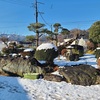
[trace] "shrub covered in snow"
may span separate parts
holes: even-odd
[[[56,46],[54,44],[50,43],[45,43],[41,44],[41,45],[37,47],[35,54],[35,58],[39,60],[44,60],[48,62],[53,62],[53,59],[57,57],[58,55],[58,50]]]
[[[4,47],[3,49],[2,47],[2,53],[7,55],[11,53],[17,53],[17,49],[15,48],[8,48]]]
[[[9,55],[11,53],[17,53],[22,51],[24,50],[20,49],[22,46],[23,48],[23,46],[14,42],[9,42],[8,45],[8,47],[1,48],[3,49],[1,50],[3,54]]]
[[[28,48],[19,53],[22,57],[33,57],[34,55],[35,50],[31,48]]]

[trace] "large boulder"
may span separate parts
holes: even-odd
[[[96,84],[97,80],[98,73],[97,69],[96,69],[89,65],[78,65],[80,66],[68,67],[67,67],[59,69],[59,73],[65,77],[66,81],[66,82],[74,84],[87,86],[88,85],[92,85]]]
[[[16,57],[12,58],[6,57],[8,58],[0,58],[0,73],[2,74],[3,73],[7,73],[11,75],[11,72],[14,76],[14,74],[17,75],[23,76],[24,73],[39,73],[41,71],[41,67],[36,65],[35,62],[34,58],[30,60],[31,59],[25,59],[20,57]]]

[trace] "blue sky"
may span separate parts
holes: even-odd
[[[86,29],[90,28],[91,25],[95,22],[99,20],[100,20],[100,0],[38,0],[38,2],[42,2],[41,3],[38,3],[38,8],[39,12],[43,12],[44,14],[41,13],[41,15],[39,14],[38,18],[39,22],[44,23],[46,28],[50,29],[52,24],[57,23],[61,23],[62,27],[66,28],[70,30],[76,28],[82,29]],[[3,33],[11,34],[13,33],[21,35],[29,35],[36,34],[28,30],[27,26],[31,23],[35,23],[35,10],[32,6],[34,2],[34,0],[0,0],[0,34]]]

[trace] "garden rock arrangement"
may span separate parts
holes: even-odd
[[[93,85],[100,84],[100,71],[97,69],[96,69],[93,67],[89,65],[77,65],[75,66],[67,66],[63,68],[59,68],[59,72],[60,76],[59,75],[55,75],[49,74],[50,75],[45,75],[44,78],[45,79],[49,81],[54,81],[58,82],[65,81],[68,83],[79,85],[88,86]]]
[[[11,58],[7,57],[0,57],[0,74],[4,75],[15,76],[22,76],[23,78],[23,73],[30,73],[34,72],[39,73],[39,72],[43,73],[44,77],[44,79],[50,81],[54,81],[58,82],[65,81],[68,83],[79,85],[87,86],[91,85],[100,84],[100,71],[97,69],[89,65],[82,65],[70,66],[66,66],[63,68],[58,68],[58,71],[60,75],[55,75],[51,73],[55,70],[53,70],[55,66],[57,67],[56,65],[52,64],[45,63],[43,64],[39,63],[35,58],[27,59],[20,57]]]

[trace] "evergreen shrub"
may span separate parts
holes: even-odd
[[[54,48],[50,49],[46,49],[36,50],[35,53],[35,58],[38,60],[43,60],[49,62],[53,62],[54,58],[56,58],[58,56],[58,52],[57,50],[56,52]]]
[[[84,50],[83,46],[78,45],[71,45],[75,48],[75,46],[76,46],[76,48],[79,52],[79,57],[83,56],[84,54]]]
[[[51,49],[46,49],[48,50],[44,49],[40,50],[36,50],[35,54],[35,58],[39,60],[50,61],[52,62],[54,58],[56,58],[58,56],[58,52],[53,49],[55,48]]]
[[[95,54],[96,58],[99,58],[100,56],[100,48],[95,50]]]

